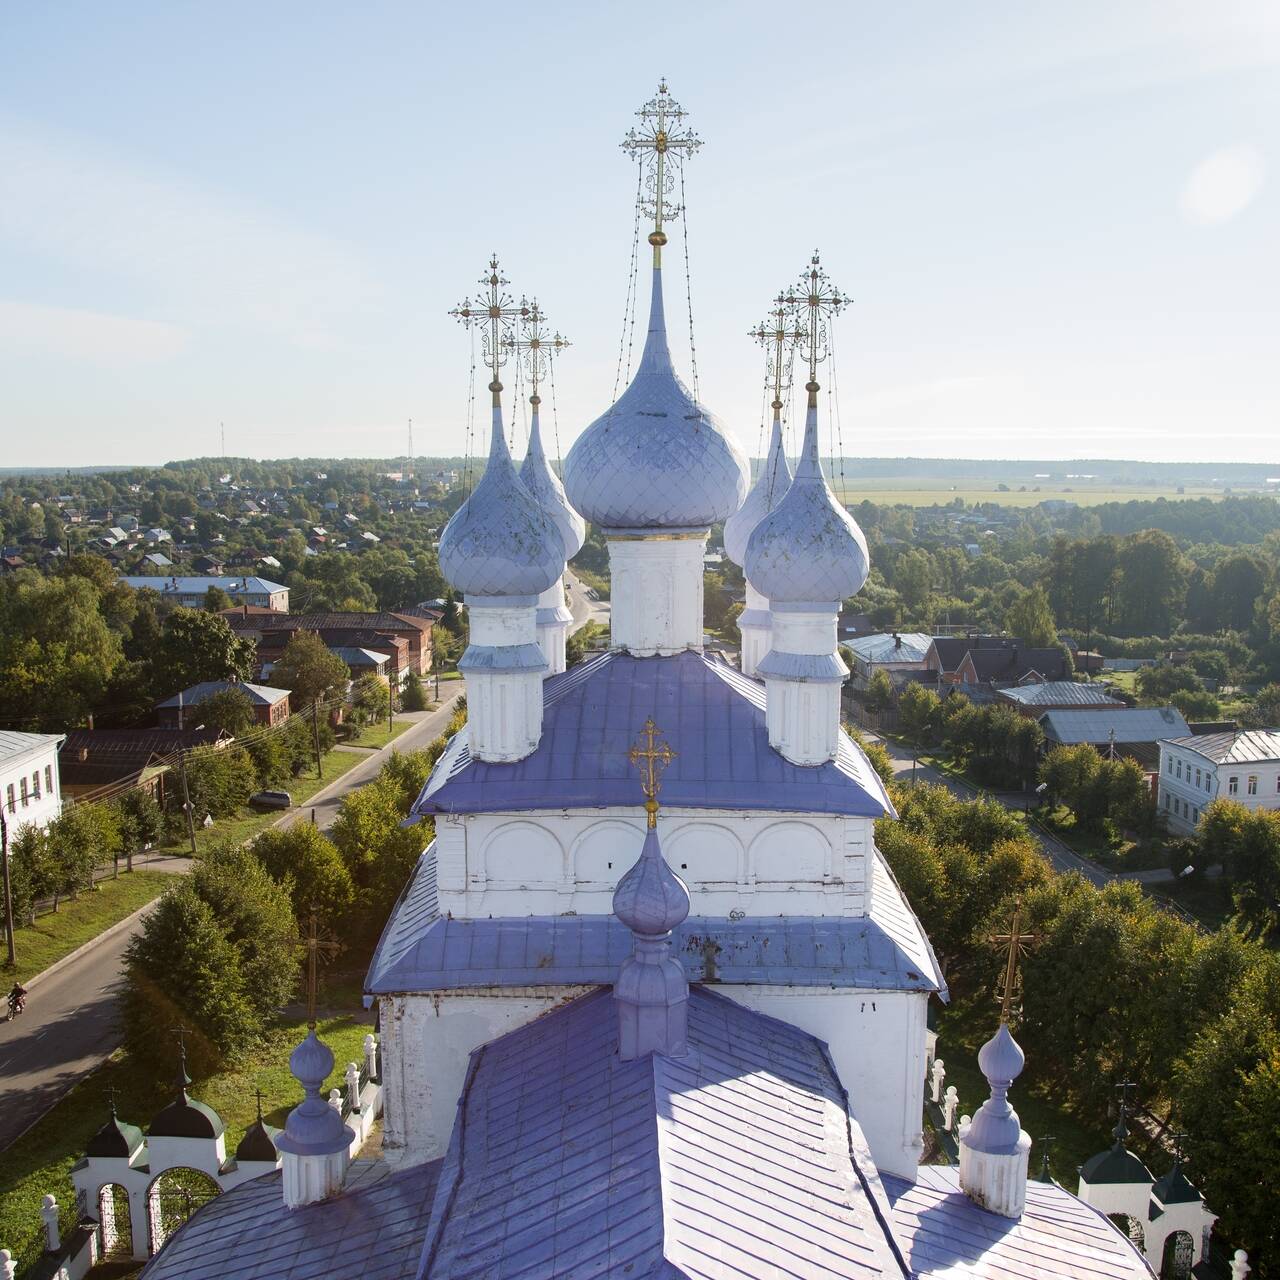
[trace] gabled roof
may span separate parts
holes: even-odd
[[[357,611],[301,614],[249,608],[247,614],[241,606],[233,610],[224,610],[222,614],[234,630],[349,630],[417,632],[429,631],[432,624],[431,619],[386,611]]]
[[[861,660],[869,663],[922,662],[933,642],[933,637],[923,633],[908,633],[886,634],[882,633],[854,638],[843,642]]]
[[[997,649],[1010,645],[1022,645],[1022,641],[1002,636],[975,635],[971,636],[941,636],[933,638],[931,649],[938,660],[940,670],[944,672],[954,672],[959,666],[965,655],[972,650]]]
[[[1056,1184],[1028,1181],[1025,1210],[1019,1219],[1004,1218],[980,1208],[959,1189],[956,1166],[921,1165],[914,1183],[894,1175],[881,1174],[883,1186],[892,1207],[892,1223],[906,1250],[913,1274],[923,1280],[1063,1280],[1152,1280],[1154,1274],[1137,1248],[1101,1213]]]
[[[617,1011],[610,988],[578,998],[474,1052],[428,1227],[417,1280],[583,1280],[587,1277],[715,1277],[719,1280],[773,1280],[782,1275],[811,1280],[906,1280],[910,1273],[888,1226],[888,1211],[861,1134],[823,1044],[802,1031],[697,987],[688,1004],[690,1054],[681,1060],[657,1055],[625,1063],[617,1057]]]
[[[157,704],[159,708],[177,707],[181,704],[186,707],[193,707],[216,694],[230,690],[236,690],[242,693],[255,705],[273,705],[289,697],[290,690],[231,680],[203,681]]]
[[[256,576],[228,576],[208,575],[186,576],[135,576],[125,575],[121,580],[129,586],[138,589],[150,589],[162,593],[174,593],[189,594],[205,592],[212,586],[231,594],[237,593],[272,594],[287,591],[287,586]]]
[[[1114,740],[1117,744],[1134,743],[1153,743],[1168,737],[1189,734],[1187,723],[1177,707],[1168,706],[1160,708],[1075,708],[1050,710],[1038,718],[1048,740],[1063,744],[1103,744]]]
[[[41,754],[51,749],[58,749],[65,740],[65,736],[60,734],[31,733],[6,730],[0,730],[0,761],[7,765],[16,763],[24,758]]]
[[[613,650],[545,681],[542,734],[537,750],[514,765],[476,762],[469,753],[467,728],[458,732],[414,805],[414,814],[640,806],[642,799],[627,754],[637,732],[650,716],[663,731],[677,755],[662,779],[662,801],[665,808],[696,807],[841,814],[876,818],[895,811],[883,784],[860,749],[842,731],[836,761],[815,767],[793,766],[769,745],[765,722],[763,685],[744,676],[717,655],[688,652],[670,657],[638,658]]]
[[[1070,675],[1066,655],[1061,648],[1026,648],[1013,640],[1004,645],[970,649],[966,656],[972,665],[978,681],[1017,681],[1031,674],[1038,674],[1050,682],[1063,682]],[[958,666],[965,665],[962,659]]]
[[[1218,764],[1242,764],[1280,760],[1280,731],[1256,730],[1175,737],[1167,735],[1165,741],[1170,745],[1192,751]]]
[[[602,984],[612,982],[633,944],[632,934],[613,916],[595,915],[464,919],[440,914],[437,896],[437,870],[434,845],[425,852],[385,928],[365,981],[367,994],[542,985]],[[872,902],[868,917],[750,917],[734,921],[719,917],[690,917],[674,932],[672,948],[692,982],[932,991],[946,995],[946,984],[925,934],[879,855],[872,866]]]
[[[1029,707],[1065,704],[1087,707],[1120,707],[1124,704],[1109,696],[1104,689],[1096,685],[1064,680],[1044,682],[998,690],[998,698]]]

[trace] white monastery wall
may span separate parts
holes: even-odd
[[[734,910],[749,916],[861,916],[866,914],[867,860],[874,843],[871,819],[795,813],[683,809],[663,811],[658,822],[666,860],[689,886],[692,915],[728,916]],[[629,809],[440,816],[436,824],[439,909],[459,918],[513,917],[568,914],[609,915],[617,879],[637,860],[644,837],[645,816],[639,806]]]

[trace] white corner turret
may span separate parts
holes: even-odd
[[[1010,1032],[1007,1022],[1002,1020],[996,1034],[979,1050],[979,1065],[991,1088],[991,1093],[967,1127],[961,1129],[959,1171],[960,1187],[975,1203],[993,1213],[1010,1218],[1019,1217],[1025,1207],[1031,1139],[1021,1127],[1017,1114],[1008,1102],[1008,1090],[1023,1068],[1026,1058]]]

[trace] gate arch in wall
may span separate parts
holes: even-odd
[[[150,1237],[149,1250],[152,1255],[158,1253],[170,1234],[190,1218],[196,1210],[220,1194],[221,1189],[215,1179],[205,1172],[190,1167],[177,1166],[167,1168],[156,1176],[146,1190],[147,1214]]]
[[[747,864],[745,850],[738,836],[728,827],[709,821],[693,821],[662,837],[666,861],[678,875],[689,884],[725,884],[735,886],[747,878]]]

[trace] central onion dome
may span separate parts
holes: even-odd
[[[749,537],[761,520],[779,504],[792,482],[792,476],[783,445],[781,421],[774,417],[770,447],[759,477],[739,510],[726,521],[724,529],[724,544],[726,556],[736,565],[743,567]]]
[[[748,579],[773,605],[841,601],[856,594],[865,583],[870,569],[866,540],[858,524],[834,496],[825,479],[818,454],[816,384],[811,382],[803,449],[792,484],[776,507],[756,525],[748,540],[743,564]]]
[[[667,345],[660,268],[654,267],[649,333],[634,379],[614,405],[582,433],[569,452],[564,463],[565,487],[573,507],[592,523],[606,530],[703,530],[735,513],[747,492],[748,470],[744,455],[710,411],[696,401],[675,372]]]
[[[445,527],[439,543],[439,562],[442,574],[465,597],[526,597],[539,595],[560,578],[566,564],[565,541],[555,523],[518,476],[504,437],[500,407],[494,406],[490,456],[482,479]]]
[[[582,547],[585,537],[585,522],[568,501],[562,483],[549,464],[541,439],[538,407],[534,405],[528,449],[519,474],[521,481],[534,499],[555,524],[563,541],[565,560],[571,559]]]

